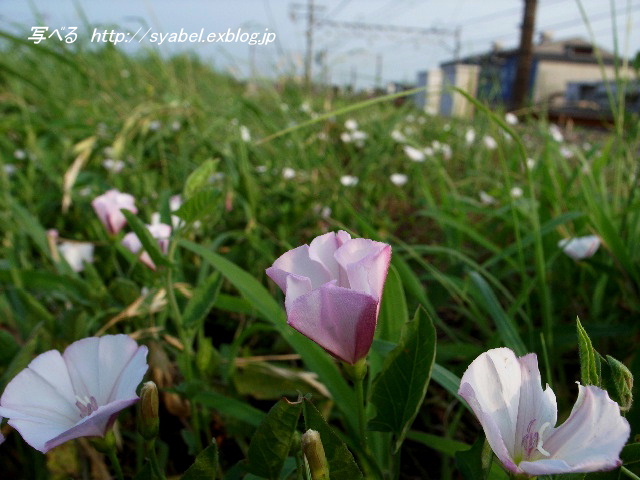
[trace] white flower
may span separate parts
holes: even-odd
[[[287,167],[286,167],[282,169],[282,175],[284,179],[292,179],[296,177],[296,172],[293,168]]]
[[[505,120],[508,125],[512,125],[513,126],[518,124],[519,123],[518,118],[516,115],[511,112],[507,112],[505,115]]]
[[[161,129],[162,125],[162,123],[158,120],[154,120],[150,122],[148,127],[150,131],[157,131]]]
[[[560,148],[560,153],[563,158],[571,158],[575,155],[573,151],[570,147],[566,145],[562,145]]]
[[[266,173],[268,169],[266,165],[259,165],[255,167],[256,172],[259,173]],[[284,175],[284,172],[283,173]]]
[[[103,167],[107,170],[113,173],[120,173],[125,167],[125,163],[122,161],[109,158],[106,158],[102,163]]]
[[[139,345],[127,335],[108,335],[101,337],[90,337],[72,343],[62,355],[56,350],[50,350],[38,356],[23,370],[9,382],[0,400],[0,415],[9,418],[9,422],[32,447],[44,453],[55,447],[75,438],[87,436],[104,436],[115,420],[118,412],[138,401],[136,389],[148,368],[146,361],[147,347]]]
[[[340,178],[340,181],[343,186],[350,187],[355,186],[357,185],[359,181],[358,177],[350,175],[345,175]]]
[[[17,167],[13,164],[4,164],[3,167],[4,172],[9,176],[10,176],[16,173],[17,169]]]
[[[396,129],[394,129],[391,133],[391,135],[392,139],[399,143],[403,143],[406,142],[406,138],[404,134],[400,131]]]
[[[515,474],[532,476],[568,473],[583,473],[613,469],[622,464],[619,455],[630,434],[629,423],[621,416],[619,405],[609,398],[607,392],[595,386],[583,386],[578,384],[579,391],[578,398],[568,419],[557,428],[557,408],[555,395],[549,386],[543,391],[536,355],[532,353],[518,358],[509,348],[496,348],[482,354],[472,362],[462,377],[459,393],[467,402],[483,427],[489,445],[507,470]]]
[[[587,236],[561,239],[558,243],[558,247],[562,249],[565,254],[575,260],[580,260],[588,258],[594,255],[599,248],[601,243],[600,238],[596,235],[589,235]]]
[[[358,124],[356,120],[352,119],[347,119],[349,120],[346,120],[344,125],[347,130],[354,131],[358,130],[359,125]]]
[[[242,125],[239,126],[240,134],[242,140],[247,143],[251,141],[251,135],[249,130],[246,126]]]
[[[564,137],[560,128],[555,124],[551,124],[549,127],[549,132],[552,137],[555,141],[559,143],[564,141]]]
[[[516,187],[518,186],[514,187],[513,187],[510,192],[511,197],[515,199],[518,198],[522,197],[524,192],[523,191],[521,187]]]
[[[407,145],[406,144],[403,148],[404,151],[411,161],[418,162],[422,162],[426,159],[424,151],[418,149],[414,147]]]
[[[397,186],[404,186],[408,181],[408,177],[406,174],[398,173],[393,173],[395,174],[391,174],[390,179],[393,184]]]
[[[476,136],[475,130],[471,128],[470,128],[466,131],[465,136],[465,141],[467,145],[471,145],[475,140]]]
[[[479,196],[480,200],[483,205],[493,205],[497,203],[497,200],[491,195],[484,191],[480,191]]]
[[[14,152],[14,158],[18,160],[23,160],[27,158],[27,154],[25,151],[25,150],[20,149],[16,149]]]
[[[486,135],[483,138],[483,142],[486,148],[490,150],[494,150],[496,149],[498,145],[496,141],[492,136]]]
[[[58,250],[65,259],[74,272],[79,272],[84,270],[84,262],[91,263],[93,262],[94,245],[92,243],[82,242],[72,242],[64,241],[58,246]]]
[[[536,161],[532,158],[527,158],[526,161],[526,167],[530,170],[534,169],[534,168],[536,165]]]

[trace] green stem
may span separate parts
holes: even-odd
[[[107,447],[106,453],[115,472],[115,475],[118,480],[124,480],[122,469],[117,455],[115,444],[111,445],[110,444],[108,449]]]
[[[160,466],[156,453],[155,445],[155,441],[153,439],[147,443],[147,449],[150,465],[152,470],[157,477],[158,478],[163,480],[166,478]]]
[[[354,379],[358,416],[358,431],[360,438],[361,443],[365,451],[368,451],[368,448],[366,436],[366,419],[365,415],[364,392],[364,376]]]
[[[623,473],[630,478],[636,480],[640,480],[640,477],[639,477],[635,474],[626,468],[627,467],[622,466],[621,469],[622,473]]]

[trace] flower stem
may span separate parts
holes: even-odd
[[[122,469],[118,458],[116,449],[115,444],[109,446],[105,452],[109,459],[114,471],[115,471],[115,475],[118,480],[124,480]]]
[[[352,365],[345,364],[345,369],[353,382],[356,396],[357,411],[358,419],[358,433],[361,445],[364,451],[368,452],[368,448],[366,434],[366,409],[364,391],[364,381],[367,371],[366,359],[363,359]]]
[[[636,480],[640,480],[640,477],[635,474],[626,468],[627,467],[622,466],[621,469],[622,472],[627,476],[632,479]]]
[[[147,448],[148,456],[151,468],[157,478],[164,480],[166,478],[161,468],[160,467],[158,459],[156,453],[155,445],[155,441],[152,440],[147,443]]]

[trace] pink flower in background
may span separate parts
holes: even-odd
[[[127,335],[108,335],[101,337],[91,337],[74,342],[61,354],[56,350],[50,350],[38,356],[8,384],[0,400],[0,415],[10,418],[8,423],[16,429],[27,443],[43,453],[74,438],[89,436],[104,436],[115,420],[120,411],[138,401],[136,389],[148,368],[146,361],[147,347],[139,345]]]
[[[557,420],[557,407],[554,393],[549,386],[543,391],[536,355],[532,353],[518,358],[509,348],[496,348],[482,354],[472,362],[462,377],[459,393],[467,402],[477,417],[495,454],[506,468],[513,473],[534,476],[567,473],[583,473],[610,470],[622,465],[619,455],[630,434],[630,425],[621,415],[619,405],[611,400],[606,391],[594,386],[583,386],[578,383],[579,395],[568,419],[560,427],[555,427]]]
[[[157,240],[161,251],[166,254],[168,250],[172,229],[170,225],[160,223],[150,225],[146,225],[153,238]],[[135,254],[138,254],[143,248],[142,242],[134,232],[129,232],[123,237],[122,242],[123,246]],[[156,265],[146,251],[143,251],[139,259],[150,268],[154,270],[156,269]]]
[[[373,340],[384,286],[391,258],[391,247],[383,243],[361,238],[354,239],[345,231],[326,234],[315,238],[310,245],[303,245],[287,252],[278,258],[266,272],[285,293],[285,304],[289,325],[317,343],[336,357],[353,365],[367,355]]]
[[[589,235],[587,236],[570,238],[566,238],[559,241],[558,245],[563,251],[568,256],[575,260],[580,260],[592,257],[599,248],[601,243],[600,238],[596,235]]]
[[[115,189],[112,189],[94,199],[92,205],[96,213],[111,235],[116,234],[127,224],[126,219],[120,210],[124,209],[133,212],[135,215],[138,211],[135,205],[135,200],[133,196],[129,194],[123,193]]]

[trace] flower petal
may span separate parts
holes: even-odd
[[[373,296],[347,289],[329,283],[302,296],[287,306],[288,323],[297,330],[343,361],[353,364],[365,356],[370,349],[376,327],[378,302]]]
[[[342,245],[335,253],[335,258],[346,272],[349,280],[349,287],[354,290],[370,294],[380,302],[391,258],[391,247],[386,244],[363,238],[357,238],[349,241]]]
[[[344,242],[345,239],[333,232],[329,232],[329,233],[319,236],[313,239],[309,247],[309,257],[313,260],[323,265],[330,274],[332,279],[340,280],[341,268],[335,258],[335,252]],[[345,232],[348,237],[348,241],[351,239],[350,235]],[[345,285],[339,282],[340,287]]]
[[[544,447],[551,455],[551,459],[563,461],[567,466],[557,463],[550,464],[543,459],[530,465],[520,465],[529,473],[533,474],[574,472],[579,473],[608,470],[615,468],[621,464],[619,455],[630,434],[630,427],[627,421],[621,416],[618,404],[609,398],[607,392],[597,387],[579,385],[579,395],[568,419],[550,434],[544,443]],[[561,468],[563,469],[546,470],[546,468]]]
[[[309,255],[309,245],[303,245],[281,255],[266,271],[267,275],[275,281],[286,294],[287,283],[286,278],[289,274],[293,274],[311,279],[312,288],[317,288],[332,279],[329,271],[320,263],[311,259]]]
[[[49,450],[72,439],[88,436],[104,436],[115,420],[118,413],[125,408],[137,402],[139,399],[137,396],[133,398],[119,400],[100,407],[91,415],[84,418],[73,427],[49,439],[44,445],[41,451],[45,453]]]

